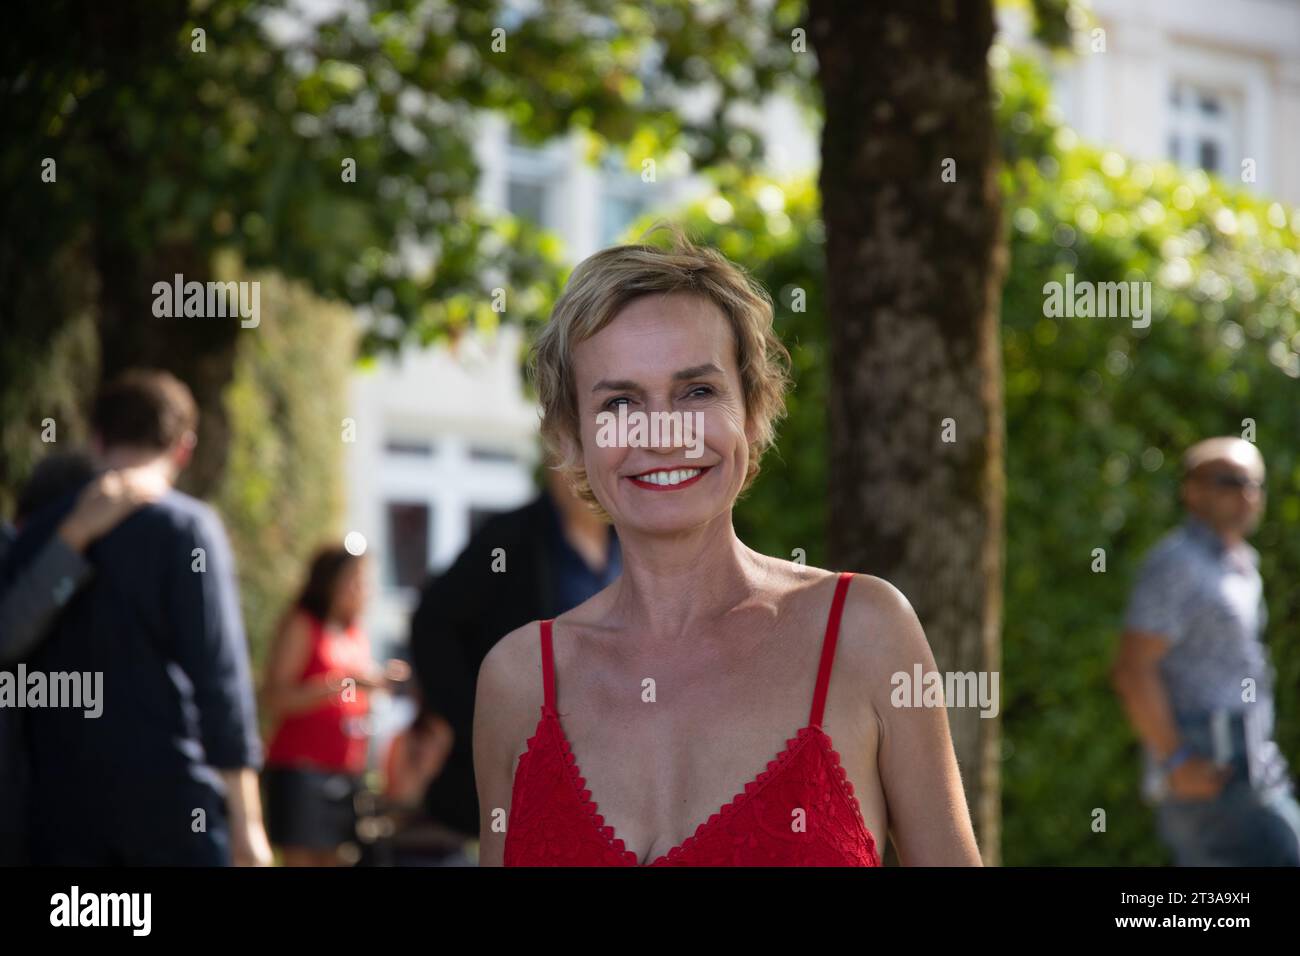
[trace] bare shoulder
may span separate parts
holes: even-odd
[[[886,580],[869,574],[855,574],[848,589],[841,624],[838,653],[861,677],[882,678],[887,689],[889,676],[899,670],[910,671],[913,664],[920,663],[927,668],[933,668],[933,655],[919,620],[908,598],[896,587]]]
[[[304,643],[310,638],[311,628],[311,619],[302,609],[295,609],[282,619],[282,626],[278,628],[275,636],[281,644],[287,645]]]
[[[557,641],[562,640],[562,636],[577,631],[594,631],[598,632],[607,626],[607,620],[614,596],[614,586],[612,582],[582,602],[561,613],[555,618]]]
[[[862,677],[884,666],[900,662],[924,661],[930,657],[929,645],[913,607],[903,592],[885,579],[864,573],[854,573],[850,581],[841,614],[836,653],[836,669],[843,667]],[[771,561],[774,578],[788,594],[802,593],[802,599],[821,616],[829,609],[839,573],[812,566],[804,566],[778,559]],[[821,634],[819,629],[815,636],[820,643]]]
[[[845,616],[854,615],[864,620],[868,618],[882,622],[904,625],[918,620],[909,600],[904,593],[887,580],[870,574],[858,573],[853,575],[846,599]]]
[[[480,813],[480,866],[501,866],[504,856],[504,842],[496,825],[501,813],[509,814],[516,763],[536,722],[542,699],[540,656],[539,623],[534,621],[506,634],[485,656],[479,671],[473,717],[473,760]]]
[[[274,631],[264,679],[268,682],[282,681],[292,683],[297,681],[310,653],[311,629],[311,620],[303,611],[295,611],[287,616]]]
[[[532,621],[508,633],[495,644],[485,657],[479,671],[475,698],[474,721],[476,745],[486,747],[495,757],[510,758],[504,751],[530,735],[543,701],[539,630],[539,622]]]
[[[498,712],[526,712],[540,708],[543,698],[540,635],[540,622],[532,621],[510,632],[500,639],[485,656],[479,672],[476,701]]]

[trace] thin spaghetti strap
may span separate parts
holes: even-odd
[[[541,653],[544,691],[544,708],[552,713],[556,713],[555,681],[552,642],[552,619],[541,620]]]
[[[838,635],[843,606],[846,598],[848,586],[853,576],[853,572],[841,572],[838,578],[824,638],[809,725],[816,727],[821,727],[831,671]]]

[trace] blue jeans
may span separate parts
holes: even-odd
[[[1208,800],[1184,800],[1167,796],[1156,805],[1157,826],[1162,839],[1171,850],[1178,866],[1300,866],[1300,806],[1294,796],[1287,771],[1271,741],[1258,739],[1252,742],[1237,719],[1228,728],[1220,725],[1217,746],[1211,721],[1203,715],[1176,715],[1181,737],[1200,756],[1217,759],[1232,772],[1220,795]]]
[[[1167,800],[1157,807],[1157,824],[1161,837],[1174,853],[1175,863],[1180,866],[1300,866],[1300,808],[1290,790],[1279,788],[1263,791],[1253,788],[1246,781],[1234,778],[1215,799],[1201,801]]]

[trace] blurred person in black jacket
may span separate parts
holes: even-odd
[[[94,576],[70,597],[37,643],[22,653],[18,664],[37,685],[61,674],[59,685],[94,686],[89,708],[56,699],[34,703],[23,719],[30,774],[28,848],[37,865],[181,865],[268,864],[272,859],[262,826],[256,774],[261,752],[232,551],[219,517],[210,507],[173,488],[197,441],[198,409],[188,388],[171,374],[157,370],[129,370],[101,388],[92,413],[95,478],[34,514],[23,526],[0,571],[0,594],[23,593],[22,579],[99,483],[109,493],[129,475],[142,486],[134,510],[84,549]],[[76,550],[96,535],[85,533]]]
[[[490,518],[447,571],[427,582],[412,622],[411,651],[426,710],[447,720],[454,734],[450,756],[426,791],[425,810],[432,820],[473,840],[479,833],[479,809],[473,765],[472,728],[478,670],[486,654],[500,638],[528,621],[556,616],[578,605],[613,582],[621,572],[621,553],[613,527],[597,517],[549,467],[544,491],[526,507]]]
[[[146,477],[129,470],[106,473],[94,482],[94,462],[87,451],[54,452],[36,464],[17,500],[13,526],[0,521],[0,569],[22,527],[31,516],[79,488],[84,488],[70,513],[31,561],[0,590],[0,671],[15,679],[13,665],[25,657],[42,639],[68,600],[93,578],[93,567],[85,556],[87,548],[160,491]],[[0,707],[0,796],[0,866],[29,864],[26,821],[30,767],[21,708]]]

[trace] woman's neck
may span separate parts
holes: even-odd
[[[663,641],[695,640],[725,615],[752,597],[767,574],[763,557],[745,546],[736,536],[729,512],[706,525],[671,537],[619,531],[622,554],[622,575],[616,583],[610,617],[646,635],[657,635]]]

